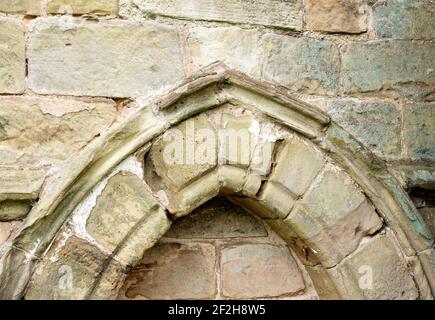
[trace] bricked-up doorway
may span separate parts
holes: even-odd
[[[139,264],[128,274],[117,299],[247,299],[268,298],[291,299],[314,299],[318,298],[310,279],[302,264],[287,245],[266,223],[222,197],[216,197],[192,212],[189,216],[179,219],[155,246],[146,252]]]
[[[427,299],[432,297],[428,277],[431,267],[430,247],[433,243],[430,233],[408,196],[382,162],[319,109],[292,97],[280,89],[268,84],[257,82],[222,65],[214,65],[142,107],[94,141],[47,181],[39,199],[0,261],[0,298],[51,299],[115,299],[129,270],[140,263],[143,255],[158,250],[172,224],[218,196],[224,196],[255,215],[276,232],[293,251],[308,273],[320,298],[371,299]],[[223,258],[229,258],[249,252],[251,247],[240,250],[221,252]],[[233,140],[220,132],[243,132]],[[257,250],[252,254],[271,253],[275,250]]]

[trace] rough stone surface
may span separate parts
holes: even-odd
[[[242,0],[207,0],[199,1],[191,0],[187,1],[179,0],[135,0],[134,2],[146,13],[153,14],[198,20],[223,21],[238,23],[242,23],[257,24],[298,30],[302,30],[303,18],[303,6],[301,0],[274,0],[268,1],[254,0],[249,2]]]
[[[84,299],[90,295],[99,274],[105,262],[109,258],[95,247],[82,239],[73,236],[67,240],[65,244],[60,243],[58,247],[53,247],[35,273],[31,282],[25,298],[29,300],[41,299],[52,300],[61,300],[65,299],[69,300]],[[122,271],[121,267],[114,262],[111,263],[116,266],[110,269],[112,273],[107,276],[117,278]]]
[[[305,9],[306,21],[306,26],[308,30],[348,33],[361,33],[367,31],[367,12],[366,8],[367,0],[307,0]]]
[[[404,123],[403,132],[405,148],[409,157],[417,159],[424,159],[435,160],[435,103],[422,103],[418,104],[406,104],[403,109],[404,118],[403,123]]]
[[[85,146],[97,135],[112,124],[116,117],[116,107],[113,101],[104,99],[92,101],[77,100],[62,98],[54,98],[6,96],[1,96],[0,101],[0,164],[4,166],[15,166],[20,165],[28,167],[46,165],[60,160],[64,160]]]
[[[413,280],[410,272],[407,267],[406,262],[402,257],[391,238],[388,234],[380,234],[371,240],[350,257],[338,266],[330,271],[330,274],[337,278],[343,285],[338,289],[346,296],[350,298],[359,299],[389,300],[393,299],[406,300],[418,298],[418,291]],[[358,274],[362,275],[359,279],[354,276]]]
[[[379,156],[384,157],[396,157],[400,156],[401,148],[401,123],[400,110],[393,104],[381,101],[377,102],[365,102],[358,100],[344,99],[346,100],[333,100],[329,106],[328,113],[333,119],[360,141]]]
[[[107,15],[116,15],[118,11],[118,0],[49,0],[47,4],[47,12],[53,14],[65,14],[75,15],[84,14]]]
[[[319,181],[315,184],[304,198],[304,202],[306,206],[314,215],[328,225],[332,225],[336,221],[355,209],[365,200],[364,196],[347,174],[334,167],[328,167],[326,171],[322,176]]]
[[[251,215],[242,209],[236,206],[224,198],[215,198],[199,208],[186,217],[182,218],[174,223],[169,231],[165,235],[165,237],[172,238],[195,239],[206,239],[248,237],[263,237],[267,236],[267,232],[262,222]]]
[[[286,294],[295,293],[305,288],[304,281],[298,268],[287,247],[282,247],[263,244],[248,244],[244,245],[227,247],[222,250],[222,255],[221,262],[223,295],[232,298],[245,298],[274,297]]]
[[[0,221],[8,221],[20,219],[24,218],[29,212],[31,208],[31,203],[30,201],[20,200],[6,200],[0,202]]]
[[[175,28],[153,23],[140,23],[124,21],[90,22],[80,22],[66,17],[66,19],[50,18],[39,18],[32,22],[28,51],[29,69],[29,84],[31,89],[38,93],[45,94],[60,94],[117,97],[131,97],[148,95],[150,90],[157,90],[184,78],[184,71],[178,34]]]
[[[308,39],[268,34],[264,36],[265,58],[263,69],[263,78],[265,81],[274,82],[296,91],[301,91],[308,94],[332,95],[337,93],[338,89],[339,67],[339,53],[337,48],[332,42],[325,40]]]
[[[22,93],[25,89],[25,53],[24,30],[24,24],[20,21],[13,19],[0,17],[0,93]]]
[[[37,198],[45,178],[45,171],[41,170],[22,170],[6,168],[7,169],[0,169],[0,202],[8,199],[19,200],[33,200]]]
[[[189,34],[188,43],[190,50],[192,61],[196,68],[200,68],[208,65],[216,61],[222,61],[229,66],[259,79],[262,65],[258,62],[261,60],[260,35],[257,31],[244,29],[233,27],[221,27],[217,28],[197,27],[190,29]]]
[[[219,138],[219,164],[228,164],[234,166],[245,168],[249,166],[255,149],[256,139],[253,133],[252,129],[254,126],[254,118],[248,115],[235,116],[227,113],[222,114],[222,129],[226,136],[220,135]]]
[[[381,91],[381,94],[395,97],[400,94],[406,96],[418,98],[430,97],[434,92],[435,84],[435,73],[433,67],[433,58],[435,55],[435,45],[428,43],[422,43],[417,45],[411,42],[403,41],[378,41],[367,43],[354,43],[346,45],[343,50],[342,63],[342,76],[345,93],[350,94],[354,94]]]
[[[434,18],[435,12],[435,4],[429,0],[390,0],[381,3],[374,8],[373,13],[373,27],[375,32],[378,37],[400,39],[434,39],[435,35],[435,22]]]
[[[160,139],[155,142],[150,152],[150,156],[156,172],[166,186],[174,190],[179,190],[193,180],[213,168],[216,164],[217,148],[215,134],[212,139],[204,140],[200,139],[202,130],[214,133],[214,129],[211,123],[207,120],[205,116],[199,116],[195,118],[187,120],[176,127],[167,131]],[[205,153],[201,146],[210,146]],[[210,145],[206,142],[212,140]]]
[[[215,251],[213,246],[208,244],[196,244],[160,243],[145,253],[144,257],[136,268],[127,277],[119,296],[120,299],[124,298],[135,299],[209,299],[215,296]]]
[[[147,188],[146,184],[133,174],[120,173],[110,178],[102,194],[98,197],[97,202],[90,215],[86,224],[86,228],[90,235],[110,250],[121,251],[116,253],[127,262],[131,264],[131,260],[138,261],[142,256],[145,249],[151,247],[169,227],[170,223],[167,218],[165,212],[161,209],[157,202]],[[126,241],[128,236],[135,236],[135,244]],[[135,229],[140,229],[140,234],[135,234]]]
[[[326,267],[332,267],[357,248],[362,238],[373,233],[382,227],[382,223],[373,208],[349,178],[343,173],[334,169],[328,169],[303,199],[304,207],[296,206],[285,221],[304,242],[303,246],[310,247],[315,253],[316,258]]]
[[[40,14],[41,10],[41,0],[0,0],[0,12],[11,13],[31,15],[35,16]]]
[[[273,182],[278,182],[292,192],[295,196],[301,196],[308,188],[311,183],[318,174],[324,163],[322,154],[307,143],[295,138],[289,143],[284,146],[276,160],[277,164],[269,180]]]

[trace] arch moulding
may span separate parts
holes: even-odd
[[[65,163],[64,167],[47,179],[38,200],[15,237],[0,248],[0,299],[37,298],[111,298],[124,273],[138,262],[144,251],[153,246],[168,229],[172,221],[191,212],[206,201],[221,194],[265,220],[294,250],[304,264],[320,297],[354,299],[377,298],[412,298],[431,299],[433,292],[431,257],[433,239],[412,202],[384,163],[331,119],[321,109],[298,100],[276,86],[258,82],[221,64],[214,64],[135,111],[93,141],[76,156]],[[97,240],[98,257],[90,262],[83,253],[59,255],[60,247],[73,238],[87,238],[78,232],[70,234],[65,226],[77,220],[93,193],[110,178],[118,174],[140,180],[144,187],[140,192],[147,213],[137,219],[115,244],[108,245]],[[222,127],[248,128],[255,143],[247,163],[222,159],[217,155],[216,162],[183,176],[182,181],[171,179],[170,167],[162,166],[158,152],[166,132],[184,125],[190,121],[215,130]],[[76,265],[93,263],[97,274],[90,282],[78,284],[80,289],[71,295],[58,293],[57,288],[40,288],[46,279],[40,269],[48,259],[56,264],[58,259],[75,260]],[[362,265],[373,269],[374,285],[365,289],[360,282]],[[271,146],[270,158],[262,154],[263,171],[253,166],[253,157],[266,146]],[[89,240],[79,250],[91,252]],[[415,290],[415,295],[402,296],[405,289]],[[275,127],[284,134],[272,134]],[[401,280],[395,284],[389,277]]]

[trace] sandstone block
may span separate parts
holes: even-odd
[[[375,232],[382,226],[382,222],[376,213],[373,207],[346,174],[329,168],[304,198],[302,202],[306,209],[298,206],[293,210],[285,221],[290,225],[295,233],[313,249],[318,260],[326,267],[332,267],[357,248],[362,238]]]
[[[0,165],[13,167],[19,165],[29,168],[43,164],[48,165],[64,160],[85,146],[97,135],[112,124],[116,117],[116,105],[112,100],[98,99],[93,101],[62,98],[49,98],[25,96],[0,96],[0,140]]]
[[[301,0],[278,0],[268,1],[254,0],[249,2],[242,0],[206,0],[201,1],[165,0],[135,0],[135,3],[142,9],[144,13],[198,20],[223,21],[237,23],[247,23],[299,30],[302,30],[302,23],[303,6]]]
[[[161,89],[167,85],[172,84],[184,78],[184,71],[178,34],[175,28],[153,23],[141,23],[115,20],[95,23],[55,17],[35,19],[30,26],[30,38],[28,48],[29,74],[29,83],[31,90],[43,94],[59,94],[85,96],[127,97],[136,97],[150,94],[150,91]]]
[[[47,12],[53,14],[60,14],[79,15],[83,14],[106,15],[116,15],[118,11],[118,0],[49,0],[47,4]]]
[[[291,142],[285,144],[277,157],[276,162],[277,164],[269,180],[269,181],[279,183],[295,195],[300,197],[306,191],[323,166],[324,162],[322,154],[307,142],[294,138]]]
[[[206,66],[216,61],[222,61],[230,67],[250,75],[258,79],[261,71],[259,61],[261,60],[260,35],[257,31],[251,30],[247,30],[234,27],[211,28],[201,27],[194,27],[189,32],[188,43],[193,64],[198,68]]]
[[[435,103],[418,103],[416,104],[408,104],[404,106],[403,134],[405,147],[407,151],[408,156],[415,159],[422,159],[435,160]]]
[[[162,183],[172,190],[179,190],[217,165],[217,138],[212,124],[207,120],[205,116],[201,115],[200,116],[190,119],[169,130],[158,140],[154,144],[150,151],[150,155],[156,174],[162,179]]]
[[[347,100],[332,100],[327,113],[341,126],[379,156],[384,157],[396,157],[400,156],[401,148],[401,120],[400,111],[394,104],[383,102],[364,102],[345,99]]]
[[[214,297],[215,293],[215,250],[213,246],[209,244],[189,244],[167,243],[160,243],[145,253],[144,257],[139,264],[127,277],[123,287],[121,290],[119,298],[140,299],[210,299]]]
[[[283,247],[264,244],[247,244],[242,245],[227,247],[222,250],[221,267],[221,276],[222,292],[224,296],[237,299],[248,298],[274,297],[286,294],[293,294],[304,289],[305,285],[303,279],[295,261],[291,256],[287,247]]]
[[[170,223],[166,215],[152,195],[148,190],[146,184],[136,176],[132,174],[119,173],[111,178],[100,196],[87,221],[86,228],[91,236],[110,250],[113,251],[127,263],[133,263],[139,261],[143,254],[144,250],[150,247],[166,232],[169,227]]]
[[[35,16],[41,14],[41,0],[0,0],[0,12],[30,15]]]
[[[361,33],[367,31],[367,15],[366,0],[349,0],[345,1],[339,0],[307,0],[305,9],[307,29],[309,30],[346,33]]]
[[[89,243],[76,237],[70,237],[64,245],[58,243],[59,247],[51,249],[47,257],[39,268],[34,274],[28,290],[26,294],[26,299],[31,300],[35,299],[58,300],[78,300],[86,298],[91,292],[106,260],[110,258]],[[111,269],[112,273],[107,276],[117,278],[122,271],[121,266],[119,265]]]
[[[9,18],[0,17],[0,93],[22,93],[25,89],[25,76],[26,70],[25,51],[24,24],[20,21]]]
[[[373,27],[377,36],[383,38],[406,39],[424,39],[429,40],[435,38],[435,22],[433,18],[435,14],[435,6],[432,1],[424,0],[417,1],[409,0],[389,0],[374,7],[373,14]]]
[[[435,55],[435,45],[428,43],[424,43],[416,45],[414,43],[405,41],[379,41],[368,43],[360,43],[356,42],[345,46],[343,50],[342,63],[342,74],[345,93],[350,94],[354,94],[372,92],[378,92],[382,95],[394,97],[400,95],[418,98],[423,98],[429,96],[434,93],[435,83],[435,73],[433,69],[433,58]]]
[[[337,287],[341,294],[352,299],[389,300],[413,300],[417,299],[419,294],[405,260],[402,257],[392,239],[390,234],[380,234],[372,239],[356,252],[337,267],[329,270],[330,275],[336,279],[336,283],[341,283]],[[359,274],[359,278],[354,277]]]
[[[9,199],[12,200],[33,200],[37,198],[45,178],[45,171],[41,170],[20,170],[8,168],[0,169],[0,202],[2,203],[0,211],[4,215],[9,216],[8,212],[15,212],[13,216],[21,212],[23,215],[23,203],[19,204],[17,208],[17,203],[7,202],[2,202]]]
[[[274,82],[296,91],[300,91],[308,94],[327,95],[335,95],[338,91],[339,65],[339,55],[338,48],[331,42],[325,40],[307,39],[285,36],[268,34],[263,37],[264,45],[266,49],[263,71],[263,78],[265,81]]]

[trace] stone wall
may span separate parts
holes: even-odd
[[[175,222],[159,243],[145,254],[142,260],[129,274],[119,295],[119,299],[252,299],[264,298],[287,299],[317,299],[317,295],[307,274],[296,257],[278,235],[259,219],[223,198],[215,198],[196,210],[190,215]]]
[[[175,0],[0,0],[0,243],[13,239],[33,205],[37,203],[47,178],[57,173],[86,147],[151,99],[193,75],[208,64],[219,61],[263,83],[271,83],[290,95],[321,108],[338,124],[370,150],[387,165],[390,172],[406,190],[425,190],[415,202],[427,224],[433,229],[433,205],[423,205],[424,199],[432,199],[435,182],[435,4],[432,0],[271,0],[267,1],[253,0]],[[216,252],[218,256],[225,256],[225,250],[218,246],[183,239],[182,244]],[[160,246],[169,248],[174,243],[165,238]],[[238,253],[227,249],[228,256]]]

